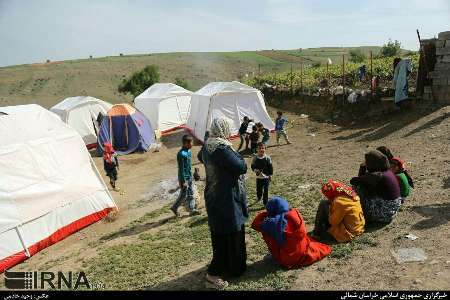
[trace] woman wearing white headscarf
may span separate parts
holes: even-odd
[[[204,164],[206,173],[206,182],[204,194],[213,251],[213,257],[208,269],[206,279],[208,284],[215,288],[222,289],[228,286],[227,278],[240,276],[246,269],[246,253],[244,224],[248,216],[247,198],[242,176],[247,172],[247,166],[243,157],[232,148],[232,143],[227,139],[232,135],[229,120],[222,118],[217,118],[213,120],[209,131],[210,135],[198,155],[198,159]]]

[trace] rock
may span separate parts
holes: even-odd
[[[432,265],[438,264],[440,262],[437,260],[433,259],[432,262],[431,260],[429,264]]]
[[[392,255],[399,264],[407,262],[424,262],[427,258],[427,257],[424,250],[420,248],[402,248],[395,251],[396,250],[391,250]]]
[[[422,280],[415,278],[417,279],[414,279],[413,283],[414,281],[414,284],[421,284],[424,282]]]

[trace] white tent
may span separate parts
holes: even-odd
[[[54,114],[38,105],[33,104],[0,108],[0,160],[0,273],[22,261],[41,250],[63,239],[69,235],[105,217],[116,206],[79,134],[63,122]]]
[[[135,107],[145,115],[149,120],[154,130],[158,130],[164,133],[179,128],[186,123],[189,113],[192,92],[172,83],[156,83],[135,98],[134,103]]]
[[[225,117],[231,120],[232,130],[233,135],[237,135],[241,123],[244,116],[247,116],[257,122],[261,122],[264,126],[270,130],[274,130],[274,124],[267,112],[263,96],[259,90],[238,82],[234,81],[232,82],[214,82],[210,83],[199,90],[192,95],[190,114],[186,126],[192,135],[201,141],[203,141],[205,133],[208,130],[213,119],[219,117]]]
[[[97,133],[99,129],[98,117],[100,112],[104,116],[111,107],[112,105],[104,101],[88,96],[79,96],[75,97],[70,97],[65,99],[51,108],[50,110],[58,115],[62,121],[68,124],[80,134],[88,149],[95,148],[97,141]]]

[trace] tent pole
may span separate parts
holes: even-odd
[[[17,233],[21,243],[24,249],[25,253],[27,257],[31,257],[30,253],[29,252],[28,248],[27,248],[21,233],[17,225],[15,228],[15,229]]]
[[[107,193],[111,199],[115,206],[118,212],[118,207],[114,200],[114,199],[111,194],[107,186],[97,168],[94,161],[93,160],[91,156],[89,156],[90,158],[91,165],[93,168],[97,176],[103,185],[104,189]]]

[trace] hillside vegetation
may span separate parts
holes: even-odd
[[[297,71],[301,62],[307,65],[326,61],[329,57],[336,62],[342,54],[346,54],[353,49],[359,49],[366,54],[371,50],[376,54],[380,47],[332,48],[319,48],[288,50],[273,50],[229,52],[187,53],[167,53],[106,57],[4,67],[0,68],[0,106],[34,103],[38,103],[46,107],[50,107],[66,97],[80,95],[90,95],[113,103],[128,102],[132,100],[132,96],[120,94],[117,90],[118,86],[123,79],[151,64],[156,64],[159,68],[161,82],[173,82],[177,78],[182,78],[186,80],[191,88],[195,90],[212,81],[245,80],[261,74],[279,73],[288,72],[292,65]]]

